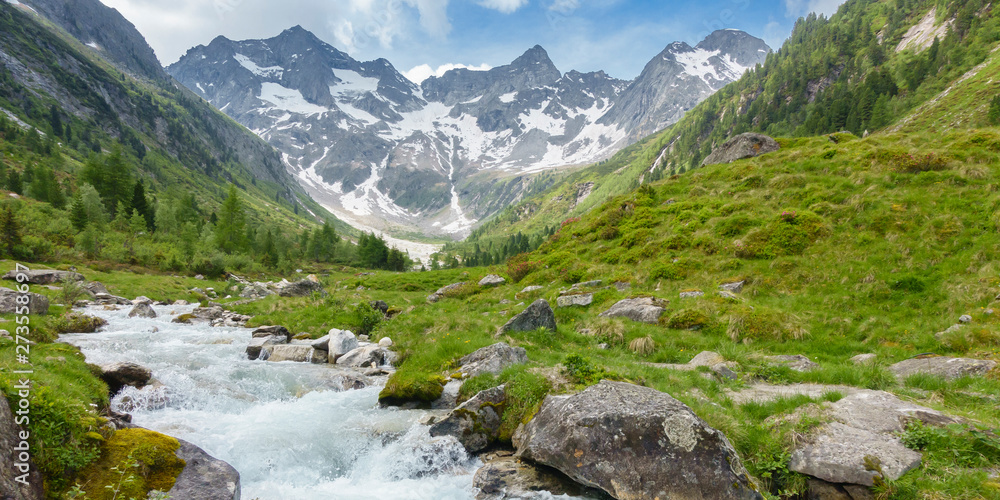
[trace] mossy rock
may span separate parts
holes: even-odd
[[[111,500],[115,498],[145,498],[149,492],[154,490],[169,491],[187,464],[175,454],[180,446],[178,439],[146,429],[136,428],[119,430],[103,443],[100,458],[80,472],[76,480],[91,500]],[[114,489],[120,485],[117,496]]]
[[[53,325],[53,330],[60,334],[67,333],[92,333],[96,332],[98,328],[107,325],[107,321],[102,318],[95,317],[75,312],[70,312],[62,316],[55,321]]]
[[[386,406],[414,406],[420,408],[429,408],[431,402],[440,398],[447,380],[439,375],[431,375],[423,373],[416,373],[401,371],[397,371],[390,376],[379,396],[379,404]]]
[[[662,320],[667,327],[675,329],[691,329],[700,327],[706,325],[710,320],[709,316],[703,312],[695,309],[681,309],[670,315],[668,319]]]
[[[191,322],[196,316],[189,313],[180,315],[171,322],[176,323],[180,323],[187,324]]]

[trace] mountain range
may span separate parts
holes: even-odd
[[[560,72],[541,46],[533,47],[509,64],[484,71],[455,69],[417,84],[408,80],[385,58],[361,63],[297,25],[270,39],[235,41],[219,36],[206,46],[193,47],[166,72],[282,152],[287,167],[309,194],[337,216],[360,228],[452,238],[463,238],[478,221],[521,199],[531,184],[530,174],[543,170],[591,163],[608,158],[619,149],[678,120],[683,113],[764,60],[771,50],[763,41],[737,30],[718,30],[693,47],[683,42],[673,42],[647,64],[641,75],[629,82],[602,73]]]

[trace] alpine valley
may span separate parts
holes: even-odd
[[[685,112],[766,59],[771,50],[762,40],[736,30],[718,30],[694,47],[682,42],[673,42],[651,60],[639,76],[630,82],[603,73],[560,72],[540,45],[531,48],[508,65],[481,71],[455,69],[417,84],[408,80],[385,59],[361,63],[297,25],[270,39],[235,41],[219,36],[206,46],[197,46],[166,70],[177,80],[277,148],[304,189],[330,211],[360,229],[377,229],[391,234],[456,239],[466,237],[477,222],[522,199],[529,191],[545,188],[544,182],[529,175],[543,170],[584,165],[605,159],[622,148],[677,121]]]

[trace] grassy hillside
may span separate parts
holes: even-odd
[[[512,207],[487,222],[463,245],[450,247],[456,254],[468,253],[472,244],[501,240],[520,231],[529,233],[580,215],[610,196],[626,193],[639,184],[695,169],[709,152],[730,137],[749,130],[783,137],[806,137],[848,130],[858,136],[889,128],[914,132],[986,126],[989,100],[1000,93],[1000,84],[996,80],[996,47],[1000,39],[1000,19],[991,3],[978,0],[969,2],[918,0],[853,0],[844,4],[832,18],[812,16],[798,21],[789,40],[762,65],[692,109],[676,125],[623,151],[605,164],[592,166],[555,184],[553,188]],[[896,51],[907,32],[934,9],[937,25],[952,22],[944,37],[930,46],[912,46]],[[595,182],[594,194],[578,207],[571,204],[582,182]]]

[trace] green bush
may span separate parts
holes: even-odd
[[[564,362],[565,372],[575,383],[587,386],[596,384],[603,379],[616,380],[620,379],[620,376],[601,367],[595,366],[590,359],[577,354],[572,354],[567,356]]]
[[[680,309],[672,314],[665,321],[666,327],[677,329],[690,329],[700,327],[706,325],[710,320],[709,316],[700,310],[692,309]]]
[[[379,311],[375,310],[368,302],[361,302],[355,307],[354,314],[354,324],[359,335],[370,335],[378,326],[382,322],[384,318],[383,314]]]

